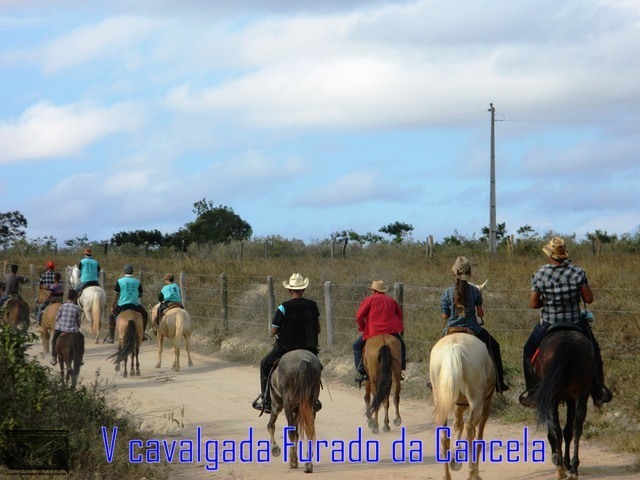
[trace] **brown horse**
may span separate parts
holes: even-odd
[[[190,338],[192,331],[191,317],[187,311],[181,308],[173,308],[166,310],[159,324],[157,320],[159,303],[152,308],[151,315],[151,323],[153,328],[157,335],[158,343],[158,358],[156,368],[160,368],[163,349],[163,343],[164,337],[170,338],[173,348],[174,360],[172,368],[176,372],[180,370],[180,350],[183,339],[188,358],[188,366],[194,366],[190,354],[191,347],[190,342]]]
[[[299,438],[305,438],[313,441],[315,437],[315,407],[317,403],[320,390],[322,365],[316,355],[306,350],[299,349],[288,352],[282,356],[271,377],[270,383],[271,409],[270,419],[267,426],[271,443],[271,452],[273,456],[280,456],[281,450],[274,437],[276,420],[280,412],[284,409],[289,428],[289,465],[292,470],[298,468],[297,446]],[[304,473],[311,473],[313,469],[312,461],[307,461],[305,465]]]
[[[49,343],[52,335],[55,329],[55,320],[62,303],[60,302],[55,302],[48,305],[43,312],[40,328],[40,335],[43,346],[42,356],[47,356],[50,352],[50,347]]]
[[[3,306],[4,312],[3,317],[3,321],[14,328],[19,328],[25,331],[28,330],[30,324],[29,313],[29,306],[25,300],[18,295],[13,295],[8,298]]]
[[[537,417],[538,425],[546,424],[548,429],[548,440],[551,446],[553,463],[556,467],[556,478],[578,478],[579,454],[579,443],[587,411],[587,403],[590,395],[595,364],[593,348],[591,342],[583,333],[573,330],[556,330],[548,333],[541,343],[533,364],[535,374],[540,380],[535,396],[537,403]],[[558,411],[560,402],[564,402],[567,409],[565,427],[561,430]],[[572,456],[569,452],[572,439],[574,443]],[[565,451],[563,456],[563,438]]]
[[[84,343],[84,337],[81,332],[70,333],[64,332],[58,338],[56,344],[56,352],[60,369],[61,380],[63,384],[67,383],[71,377],[71,388],[75,388],[79,374],[80,368],[84,353],[85,346]],[[65,366],[66,368],[66,378],[65,375]]]
[[[378,415],[380,406],[383,405],[385,413],[383,431],[389,433],[389,410],[391,389],[394,388],[394,403],[396,416],[394,420],[394,426],[400,426],[402,422],[399,411],[401,384],[401,346],[400,341],[394,335],[375,335],[367,340],[364,347],[363,362],[368,378],[365,384],[366,389],[364,398],[368,425],[374,434],[379,433]]]
[[[128,377],[127,362],[129,355],[131,356],[131,372],[136,376],[140,376],[140,367],[138,358],[140,346],[144,336],[142,315],[137,311],[129,309],[120,313],[116,320],[116,326],[119,336],[119,346],[116,352],[107,358],[116,362],[115,370],[120,372],[120,363],[124,362],[123,377]],[[135,371],[134,368],[134,358],[135,360]]]

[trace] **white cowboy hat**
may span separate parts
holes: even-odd
[[[306,289],[309,284],[309,279],[305,278],[303,279],[302,275],[298,273],[294,273],[290,278],[289,282],[283,281],[283,288],[290,290],[302,290]]]

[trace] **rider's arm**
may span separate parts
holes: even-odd
[[[542,308],[543,304],[541,300],[541,295],[539,291],[532,291],[530,296],[529,303],[530,308],[537,309]]]
[[[594,298],[593,293],[589,285],[590,284],[583,284],[580,289],[581,298],[582,298],[584,302],[589,304],[593,302]]]

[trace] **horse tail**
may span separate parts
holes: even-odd
[[[74,333],[73,344],[73,366],[74,374],[77,380],[79,373],[82,359],[83,359],[85,347],[84,342],[84,337],[81,332]]]
[[[378,352],[378,368],[376,380],[376,392],[368,408],[367,415],[371,415],[375,413],[389,396],[391,391],[393,370],[392,365],[393,359],[389,345],[383,344]]]
[[[463,356],[462,345],[453,342],[452,344],[446,345],[440,353],[440,366],[436,381],[434,381],[433,389],[434,405],[434,417],[439,423],[443,423],[454,408],[459,397],[462,392],[463,382]]]
[[[137,335],[136,324],[134,320],[130,319],[127,325],[125,335],[122,343],[116,352],[107,358],[109,360],[114,359],[114,363],[126,362],[128,356],[134,353],[137,342]]]
[[[564,340],[557,347],[547,366],[546,372],[541,380],[537,390],[537,422],[538,426],[547,425],[551,427],[555,424],[554,417],[559,401],[559,392],[575,372],[579,372],[580,367],[576,361],[578,356],[574,349],[571,348],[571,342]]]
[[[295,383],[297,387],[293,397],[298,399],[293,403],[298,405],[298,413],[295,427],[301,438],[311,439],[315,439],[315,411],[314,406],[318,393],[318,389],[319,379],[311,363],[307,360],[303,360],[300,364],[298,375],[298,381]]]

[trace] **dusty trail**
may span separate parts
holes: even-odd
[[[155,438],[169,442],[190,439],[195,445],[199,427],[203,442],[215,439],[219,441],[233,441],[237,445],[253,434],[254,457],[252,462],[241,463],[236,449],[235,462],[219,463],[216,471],[207,471],[206,466],[214,466],[215,462],[206,460],[204,453],[199,463],[194,456],[193,461],[180,464],[174,458],[171,478],[267,479],[282,480],[283,476],[303,476],[302,469],[291,472],[281,456],[262,463],[256,461],[257,449],[266,450],[258,441],[268,439],[266,415],[259,418],[250,405],[258,390],[258,367],[230,363],[215,356],[193,354],[194,367],[188,368],[184,350],[181,357],[182,370],[177,374],[171,370],[172,354],[166,343],[162,368],[156,370],[157,345],[155,340],[143,343],[140,359],[142,376],[122,378],[105,358],[114,351],[114,346],[87,342],[85,360],[81,375],[85,383],[92,381],[98,368],[101,378],[117,386],[117,396],[126,401],[133,413],[142,416],[145,424],[155,432]],[[360,426],[363,447],[369,440],[371,447],[378,445],[380,460],[374,463],[330,462],[331,448],[321,450],[321,460],[314,465],[314,478],[368,480],[372,478],[415,479],[440,479],[444,468],[435,462],[434,426],[431,421],[431,401],[401,400],[401,413],[406,436],[407,452],[411,441],[413,446],[422,445],[422,455],[417,463],[404,462],[394,463],[391,458],[392,443],[401,439],[401,429],[392,426],[392,431],[373,436],[367,428],[363,412],[362,393],[353,388],[325,379],[321,397],[324,407],[318,414],[316,426],[318,440],[343,440],[347,443],[358,439]],[[582,441],[580,479],[639,479],[640,474],[629,472],[636,459],[633,455],[605,451],[602,444]],[[479,470],[485,480],[517,479],[532,480],[555,478],[549,450],[545,444],[545,463],[523,462],[482,463]],[[546,434],[529,424],[526,443],[523,426],[499,424],[490,418],[485,434],[485,440],[519,441],[519,451],[522,456],[525,443],[529,445],[529,456],[535,441],[545,441]],[[280,447],[285,419],[282,414],[277,423]],[[162,415],[171,411],[176,419],[184,424],[184,429]],[[453,479],[467,478],[466,464],[460,472],[453,472]],[[499,454],[506,455],[505,447],[494,450]],[[589,416],[595,414],[590,406]],[[39,344],[35,351],[42,351]],[[129,440],[118,438],[119,442]]]

